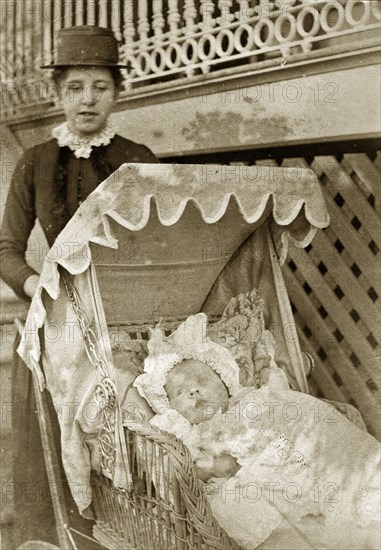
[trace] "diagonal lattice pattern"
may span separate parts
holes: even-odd
[[[330,226],[325,230],[319,232],[311,245],[304,250],[291,250],[288,262],[283,270],[292,303],[302,347],[315,356],[316,368],[310,380],[312,392],[317,396],[351,403],[359,409],[370,431],[379,438],[380,360],[380,294],[381,290],[380,265],[380,239],[381,235],[380,210],[380,154],[373,162],[365,153],[343,154],[340,160],[333,156],[317,156],[309,163],[303,158],[283,159],[282,166],[296,166],[313,169],[321,182],[331,220]]]

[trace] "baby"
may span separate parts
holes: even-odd
[[[216,411],[226,412],[229,404],[229,395],[228,390],[219,375],[204,363],[190,359],[177,364],[168,373],[165,386],[171,408],[178,412],[191,424],[199,424],[210,418]],[[238,471],[240,467],[235,458],[226,452],[218,456],[213,456],[211,465],[204,467],[195,462],[198,477],[205,482],[212,477],[231,477]]]
[[[264,541],[285,519],[292,524],[309,514],[322,515],[333,524],[350,524],[357,521],[364,525],[372,524],[379,516],[379,477],[380,447],[375,439],[355,426],[329,405],[303,393],[290,390],[286,376],[275,364],[271,340],[268,340],[269,361],[266,382],[260,388],[242,387],[239,382],[239,368],[229,351],[206,336],[206,316],[199,314],[188,318],[171,336],[166,337],[160,329],[155,329],[148,345],[149,355],[145,362],[145,372],[136,379],[135,385],[157,414],[149,422],[181,438],[190,450],[199,477],[205,484],[205,492],[214,514],[221,525],[244,548],[252,549]],[[335,546],[337,541],[329,539],[328,544]]]

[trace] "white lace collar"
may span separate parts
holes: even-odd
[[[110,144],[111,141],[115,135],[115,131],[108,125],[100,132],[96,134],[89,139],[82,139],[71,132],[67,122],[66,122],[52,129],[51,136],[57,139],[59,147],[69,147],[70,150],[73,151],[76,158],[89,158],[92,151],[92,147],[97,147]]]

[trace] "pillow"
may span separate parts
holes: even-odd
[[[271,333],[265,329],[264,314],[264,302],[255,289],[250,292],[232,298],[224,311],[220,320],[208,327],[208,335],[212,340],[225,346],[230,352],[240,368],[240,383],[244,386],[261,387],[271,365],[271,358],[273,354]]]
[[[266,381],[271,362],[271,335],[265,328],[263,313],[264,307],[264,302],[258,295],[257,290],[250,292],[231,299],[220,320],[212,324],[208,324],[207,334],[213,341],[222,345],[228,349],[240,368],[240,383],[244,386],[250,386],[259,387]],[[132,385],[136,377],[144,372],[144,361],[148,354],[147,344],[149,337],[148,332],[138,333],[130,332],[127,326],[120,325],[108,327],[116,374],[120,396],[121,407],[124,416],[137,416],[149,420],[155,413],[145,400]]]

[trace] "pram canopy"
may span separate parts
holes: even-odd
[[[134,326],[140,333],[161,320],[164,328],[202,310],[210,317],[219,316],[231,297],[256,287],[266,303],[266,324],[275,336],[277,362],[285,371],[294,390],[308,391],[301,353],[289,302],[280,267],[285,260],[289,242],[303,248],[310,243],[317,229],[327,227],[329,220],[316,175],[310,170],[264,166],[238,166],[130,164],[123,166],[98,187],[81,206],[55,242],[45,261],[38,288],[31,304],[19,353],[37,377],[41,390],[47,387],[53,397],[61,428],[62,460],[75,499],[82,513],[91,503],[90,470],[99,468],[98,433],[104,426],[96,397],[100,363],[105,370],[101,375],[115,382],[119,402],[133,381],[128,362],[116,362],[113,358],[108,327]],[[116,486],[127,486],[123,437],[118,426],[120,419],[117,414],[113,432],[114,456],[108,473]],[[83,326],[94,326],[95,344],[102,361],[94,361],[91,350],[83,344]],[[68,289],[68,280],[80,301],[75,302]]]

